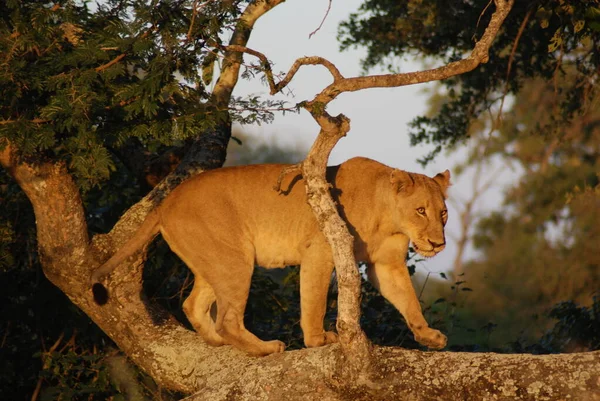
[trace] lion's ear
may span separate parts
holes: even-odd
[[[451,185],[450,180],[450,174],[449,170],[445,170],[445,171],[436,175],[436,176],[432,178],[439,184],[441,188],[445,198],[447,198],[447,190],[450,185]]]
[[[402,170],[397,169],[393,169],[390,176],[390,181],[394,187],[398,192],[402,191],[409,192],[413,189],[414,184],[414,180],[410,173]]]

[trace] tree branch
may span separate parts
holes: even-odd
[[[35,118],[31,120],[27,120],[26,122],[34,124],[42,124],[50,122],[50,120],[48,120],[37,118]],[[24,120],[17,119],[17,120],[8,119],[6,120],[0,120],[0,125],[5,125],[14,123],[19,122]]]
[[[95,70],[96,72],[100,72],[108,68],[117,63],[125,57],[127,55],[124,53],[122,53],[109,62],[100,66],[96,67]]]
[[[212,92],[210,101],[218,108],[227,108],[233,90],[238,80],[240,67],[243,61],[242,54],[240,51],[227,50],[224,59],[220,75]],[[230,40],[230,45],[237,46],[246,46],[252,30],[257,20],[263,15],[286,0],[255,0],[248,5],[240,17]]]
[[[325,14],[321,22],[317,28],[309,34],[309,39],[321,29],[326,19],[329,14],[331,8],[332,2],[332,0],[329,0],[327,9]]]
[[[32,203],[36,219],[38,252],[42,264],[49,264],[56,268],[44,272],[54,284],[61,277],[72,273],[62,268],[61,263],[68,260],[74,256],[80,256],[84,254],[89,242],[89,238],[81,199],[77,187],[71,178],[63,162],[54,163],[39,161],[34,164],[26,163],[20,159],[16,150],[10,141],[4,137],[0,142],[4,147],[0,152],[0,163],[13,177]]]
[[[375,364],[370,382],[346,381],[336,375],[336,360],[339,356],[339,347],[335,345],[311,349],[287,352],[251,361],[237,357],[237,366],[230,366],[231,360],[209,358],[202,365],[210,364],[210,368],[201,367],[195,372],[203,385],[197,394],[184,399],[188,401],[215,400],[320,400],[411,400],[415,401],[446,400],[518,400],[522,401],[560,399],[596,400],[600,390],[600,352],[550,355],[508,355],[489,353],[424,352],[387,347],[375,347],[373,351]]]
[[[470,55],[463,59],[437,68],[421,71],[406,73],[363,76],[358,77],[344,78],[332,63],[321,57],[304,57],[296,60],[282,81],[275,83],[272,74],[270,65],[267,59],[262,53],[243,47],[230,47],[231,51],[245,52],[254,55],[260,59],[265,66],[264,70],[273,96],[287,86],[300,67],[304,65],[323,65],[329,70],[335,80],[316,96],[313,102],[318,102],[326,105],[341,93],[357,91],[370,88],[397,87],[442,80],[471,71],[479,65],[488,61],[489,50],[502,24],[512,8],[515,0],[495,0],[496,10],[492,16],[489,24],[481,38],[475,45]]]

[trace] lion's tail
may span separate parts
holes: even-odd
[[[108,291],[100,282],[103,278],[111,273],[119,264],[142,248],[146,244],[159,232],[160,227],[158,209],[154,209],[149,214],[132,238],[128,241],[106,262],[91,274],[92,289],[95,301],[101,305],[105,304],[108,300]]]

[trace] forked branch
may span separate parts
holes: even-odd
[[[479,65],[488,61],[489,50],[503,23],[513,6],[515,0],[495,0],[496,8],[484,33],[479,41],[477,41],[471,53],[466,58],[432,69],[406,73],[361,76],[346,78],[342,75],[334,64],[324,58],[315,56],[309,57],[303,57],[296,60],[282,80],[276,83],[273,76],[271,64],[265,55],[257,51],[244,46],[237,46],[233,45],[225,46],[226,50],[248,53],[260,59],[270,88],[271,95],[278,93],[289,84],[301,66],[308,65],[322,65],[327,68],[334,78],[333,82],[319,93],[312,101],[302,104],[309,106],[315,103],[326,105],[340,94],[346,92],[351,92],[371,88],[396,87],[441,80],[471,71]]]

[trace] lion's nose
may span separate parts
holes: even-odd
[[[445,241],[440,243],[435,242],[430,240],[427,241],[432,245],[432,246],[435,250],[436,249],[445,245]]]

